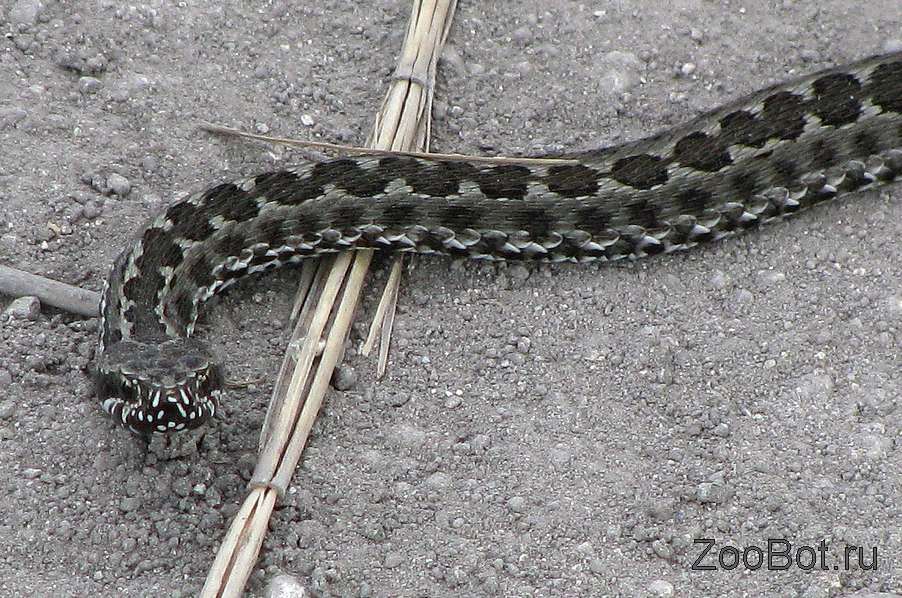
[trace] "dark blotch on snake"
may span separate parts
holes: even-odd
[[[744,169],[736,169],[738,170],[730,175],[728,180],[733,196],[729,199],[734,202],[745,202],[758,191],[758,184],[759,178],[756,174]]]
[[[789,91],[780,91],[764,99],[761,119],[768,124],[768,138],[777,138],[787,140],[797,139],[803,133],[805,125],[806,105],[804,98]]]
[[[174,320],[184,326],[193,321],[196,307],[194,302],[190,295],[186,292],[180,292],[170,300],[175,305],[176,317]],[[168,311],[169,305],[168,302],[164,309]]]
[[[173,241],[175,237],[172,232],[167,232],[157,227],[153,227],[146,230],[142,236],[142,255],[136,258],[136,264],[140,269],[145,262],[157,263],[165,267],[174,267],[181,262],[183,255],[182,248]]]
[[[411,225],[421,220],[422,207],[413,199],[406,198],[394,201],[383,209],[382,214],[379,219],[379,224],[388,229],[400,229]]]
[[[574,225],[577,230],[582,230],[593,235],[599,235],[610,228],[610,223],[611,215],[608,209],[602,206],[593,206],[589,206],[581,207],[576,210],[576,221]]]
[[[661,158],[645,154],[639,154],[619,159],[613,166],[610,173],[610,177],[623,184],[638,189],[649,189],[657,185],[667,182],[668,178],[666,164]]]
[[[598,174],[596,170],[581,164],[554,166],[549,168],[544,180],[550,191],[565,197],[571,198],[594,195],[598,190]]]
[[[657,207],[652,203],[644,199],[640,199],[633,202],[627,206],[630,216],[630,222],[646,229],[652,229],[658,227],[660,224]]]
[[[273,248],[280,248],[291,234],[286,228],[283,221],[277,217],[273,217],[265,218],[255,224],[253,231],[253,238],[258,242],[264,243]]]
[[[527,231],[533,239],[540,242],[546,238],[553,230],[556,220],[548,210],[540,206],[531,206],[527,205],[515,209],[512,213],[509,219],[514,228]]]
[[[696,131],[679,140],[674,147],[673,159],[681,165],[707,172],[715,172],[728,165],[732,164],[732,159],[720,139],[708,135],[700,131]]]
[[[456,205],[452,205],[443,209],[439,216],[439,220],[446,223],[449,228],[458,232],[468,228],[473,228],[481,222],[485,215],[484,211],[476,206]]]
[[[243,222],[256,217],[260,212],[255,198],[265,193],[265,189],[255,188],[250,192],[246,192],[234,184],[226,183],[212,188],[205,193],[204,210],[208,219],[217,216],[227,221]]]
[[[832,139],[822,138],[817,140],[810,146],[811,164],[811,168],[816,169],[825,168],[834,163],[836,159],[837,150]]]
[[[873,72],[868,83],[865,87],[865,93],[871,94],[871,102],[886,111],[902,113],[902,75],[902,60],[879,65]]]
[[[529,168],[517,165],[501,165],[477,170],[474,174],[474,178],[483,194],[492,199],[506,198],[511,199],[523,199],[526,195],[531,172]]]
[[[185,201],[173,205],[166,211],[166,218],[172,222],[172,228],[166,233],[173,237],[196,241],[208,238],[215,230],[209,221],[210,213],[205,205],[196,206],[192,203]]]
[[[365,210],[364,206],[354,205],[346,203],[333,208],[328,213],[329,223],[331,227],[339,230],[345,230],[352,227],[357,227],[363,224]]]
[[[324,180],[329,181],[324,177],[316,176],[317,168],[322,164],[316,163],[307,174],[300,176],[290,171],[280,171],[261,174],[255,177],[255,192],[261,196],[265,196],[267,200],[281,205],[290,206],[300,204],[321,195],[323,191]]]
[[[246,238],[240,231],[230,228],[223,232],[219,238],[215,240],[212,249],[220,257],[239,256],[246,243]]]
[[[314,177],[324,185],[329,183],[353,196],[364,197],[372,197],[384,193],[389,182],[387,175],[378,168],[370,169],[364,168],[358,161],[351,159],[340,159],[333,161],[318,163],[313,168]]]
[[[388,157],[380,160],[380,169],[385,173],[386,179],[403,178],[406,184],[410,186],[413,193],[423,195],[442,198],[459,193],[460,181],[471,176],[476,169],[466,164],[456,165],[452,163],[445,164],[422,162],[413,158],[401,157]]]
[[[864,130],[854,135],[852,142],[857,152],[862,156],[875,155],[881,151],[881,144],[879,139],[873,132]]]
[[[464,169],[451,165],[435,164],[423,169],[406,179],[414,193],[440,198],[458,194],[460,190],[460,184],[463,179],[476,169]]]
[[[197,287],[206,287],[213,283],[215,279],[212,273],[213,267],[204,255],[191,256],[191,261],[183,266],[186,269],[184,274],[188,280],[192,281],[191,284]]]
[[[156,303],[157,295],[163,288],[165,280],[161,273],[155,269],[148,269],[140,276],[134,277],[128,280],[123,286],[123,292],[126,298],[139,304],[147,305]]]
[[[675,195],[674,200],[682,213],[691,214],[700,214],[706,209],[712,206],[714,202],[712,193],[702,189],[696,189],[691,188],[680,191]]]
[[[862,108],[859,98],[861,94],[861,84],[853,75],[837,73],[825,76],[814,81],[812,85],[815,94],[815,98],[809,102],[808,107],[814,114],[820,118],[823,125],[840,126],[851,123],[856,121]]]
[[[729,113],[719,121],[721,131],[719,138],[724,147],[732,145],[741,145],[753,147],[763,147],[769,136],[768,127],[749,112],[742,110]]]
[[[788,158],[774,159],[771,163],[775,178],[775,182],[781,185],[788,186],[798,179],[799,171],[798,165],[792,160]]]

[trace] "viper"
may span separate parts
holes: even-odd
[[[647,138],[615,146],[556,156],[563,162],[495,164],[408,156],[364,156],[309,163],[216,185],[172,203],[146,225],[114,262],[103,289],[96,386],[103,407],[114,419],[138,433],[179,431],[199,426],[215,414],[222,394],[223,374],[207,345],[191,337],[201,304],[247,275],[329,253],[362,248],[504,260],[564,262],[613,261],[683,250],[779,220],[838,196],[902,178],[902,51],[869,58],[768,87]]]

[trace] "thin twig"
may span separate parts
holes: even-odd
[[[69,312],[88,317],[96,317],[99,312],[100,293],[87,290],[6,266],[0,265],[0,295],[7,295],[16,297],[29,296],[35,296],[44,304],[51,305]]]
[[[340,154],[386,156],[402,156],[449,161],[494,164],[551,165],[569,165],[578,164],[578,160],[561,158],[538,158],[494,156],[473,156],[469,155],[395,150],[387,150],[355,146],[349,146],[324,142],[301,140],[270,136],[246,132],[233,128],[212,123],[201,122],[197,127],[211,133],[238,137],[288,145],[336,151]]]

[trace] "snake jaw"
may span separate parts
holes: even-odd
[[[123,341],[115,344],[106,351],[98,364],[95,384],[103,408],[116,421],[138,434],[178,432],[199,427],[216,414],[222,392],[223,376],[203,344],[193,339],[177,338],[149,342]]]

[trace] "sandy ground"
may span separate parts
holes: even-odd
[[[248,592],[258,596],[275,573],[293,573],[314,592],[329,596],[830,596],[902,590],[902,453],[899,449],[902,327],[902,186],[864,193],[746,237],[682,255],[613,267],[510,267],[421,258],[408,260],[389,376],[375,383],[373,362],[349,351],[350,390],[330,393],[295,484],[276,516]],[[201,119],[282,135],[362,144],[394,63],[409,9],[408,2],[152,2],[4,0],[0,17],[0,262],[99,291],[110,262],[143,220],[179,194],[299,159],[285,149],[213,139],[192,128]],[[530,153],[614,143],[647,134],[770,82],[899,46],[902,17],[898,1],[706,2],[676,0],[659,9],[639,0],[589,3],[530,0],[522,2],[462,3],[438,81],[434,149],[470,153]],[[197,593],[227,524],[243,496],[270,387],[262,383],[227,400],[226,417],[210,428],[197,450],[148,449],[101,414],[83,369],[92,354],[97,323],[45,308],[37,318],[0,318],[0,596],[188,596]],[[227,348],[233,378],[270,380],[279,366],[296,270],[249,282],[227,294],[209,314],[201,334]],[[723,570],[716,555],[758,546],[780,537],[795,548],[826,543],[826,570]],[[377,267],[359,322],[368,322],[386,273]],[[719,570],[694,571],[705,537],[717,542],[703,563]],[[846,546],[864,547],[864,565],[841,563]]]

